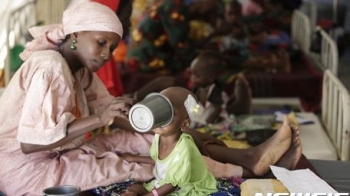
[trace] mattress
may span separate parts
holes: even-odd
[[[302,152],[306,157],[308,159],[334,160],[338,159],[337,153],[321,122],[318,117],[314,113],[310,113],[304,112],[306,113],[296,113],[306,119],[308,119],[314,122],[313,124],[300,124],[300,136],[302,144]]]

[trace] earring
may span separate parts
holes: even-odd
[[[75,45],[77,42],[76,38],[75,40],[74,38],[70,46],[71,51],[72,50],[76,50],[76,46]]]

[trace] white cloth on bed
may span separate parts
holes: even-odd
[[[325,130],[323,127],[322,123],[319,119],[314,113],[305,112],[303,113],[298,113],[296,114],[315,123],[311,124],[300,124],[300,137],[302,144],[302,153],[309,159],[335,160],[337,160],[337,152]]]

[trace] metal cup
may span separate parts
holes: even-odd
[[[171,103],[168,98],[163,95],[159,93],[152,93],[147,95],[145,99],[138,103],[132,106],[129,113],[129,119],[133,128],[140,132],[147,132],[155,128],[168,125],[172,120],[174,111]]]
[[[80,187],[69,185],[61,185],[63,186],[58,186],[46,188],[47,189],[43,190],[44,196],[79,196],[80,190],[81,190]]]

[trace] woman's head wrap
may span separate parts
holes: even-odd
[[[26,44],[25,49],[20,55],[22,60],[26,60],[32,53],[41,50],[58,50],[58,46],[65,38],[69,34],[77,32],[86,31],[98,31],[113,32],[117,34],[122,37],[123,32],[122,25],[120,21],[115,12],[106,6],[99,3],[93,2],[85,2],[87,3],[82,3],[68,9],[63,13],[62,24],[57,24],[39,27],[34,27],[29,29],[30,34],[33,36],[34,40]]]

